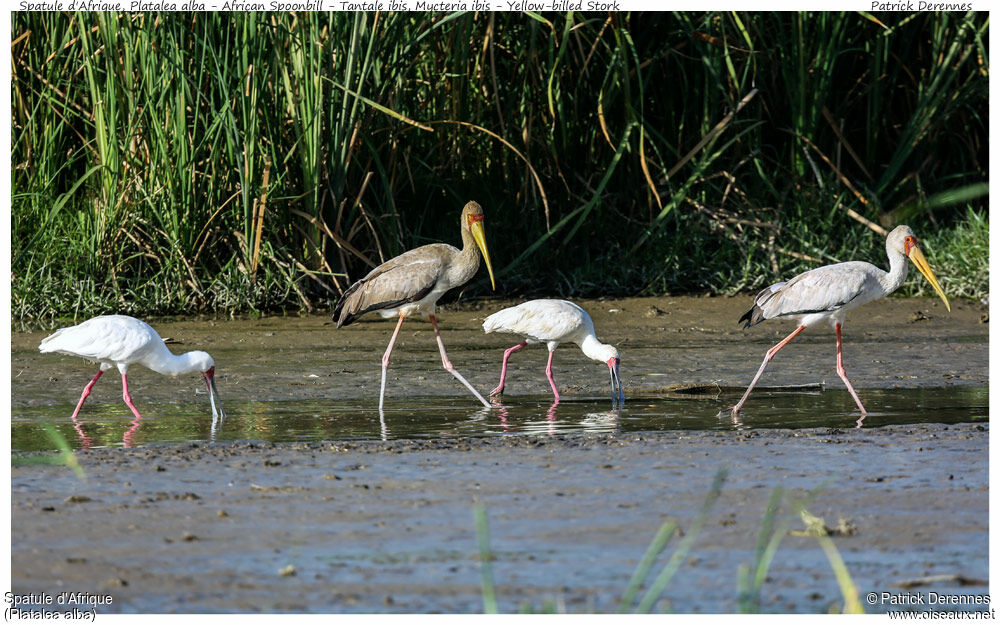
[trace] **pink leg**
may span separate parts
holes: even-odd
[[[93,386],[103,374],[103,370],[99,370],[95,376],[85,388],[82,393],[81,397],[71,418],[75,421],[86,399],[89,395]]]
[[[128,389],[127,382],[127,377],[124,373],[122,376],[123,398],[125,402],[131,410],[137,419],[142,419],[141,415],[138,411],[131,399]]]
[[[776,353],[796,336],[805,329],[805,326],[800,326],[783,340],[774,346],[767,352],[763,361],[756,375],[750,385],[741,399],[732,409],[733,416],[737,415],[761,376],[767,364],[772,360]]]
[[[521,349],[527,345],[527,341],[524,341],[508,349],[504,352],[501,375],[498,386],[490,392],[489,396],[492,397],[502,395],[504,389],[508,360],[511,354]]]
[[[863,418],[867,413],[862,403],[848,379],[842,363],[842,353],[841,324],[835,324],[837,347],[837,370],[838,374],[844,382],[855,401],[860,411]]]
[[[390,356],[405,316],[404,314],[400,314],[398,322],[385,352],[382,358],[382,372],[380,393],[379,402],[379,410],[381,413],[383,409],[387,370],[390,361]]]
[[[554,351],[550,351],[547,365],[546,370],[546,374],[554,395],[556,403],[558,403],[560,396],[553,378],[552,371],[552,360]]]
[[[429,318],[432,323],[439,348],[442,360],[443,367],[453,375],[475,395],[485,407],[489,408],[492,405],[484,399],[481,395],[453,366],[447,356],[445,348],[441,339],[435,316],[429,314]]]

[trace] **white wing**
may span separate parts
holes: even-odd
[[[526,302],[517,306],[501,310],[489,316],[483,323],[483,328],[486,333],[496,332],[516,334],[540,342],[556,341],[561,342],[574,340],[581,333],[593,333],[593,324],[588,314],[576,304],[563,300],[540,299]]]
[[[152,327],[138,319],[121,315],[111,315],[92,318],[78,325],[61,329],[43,340],[39,346],[40,353],[55,352],[79,356],[95,361],[118,362],[135,362],[152,349],[164,348],[162,340]]]

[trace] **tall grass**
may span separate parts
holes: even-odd
[[[985,232],[988,67],[987,14],[735,13],[198,13],[20,13],[12,16],[12,302],[15,321],[107,311],[158,313],[322,308],[374,263],[430,240],[457,242],[456,213],[469,198],[486,206],[488,236],[503,292],[579,295],[741,290],[835,258],[870,257],[882,244],[864,222],[886,226],[904,217],[915,229]],[[978,285],[962,295],[983,295]],[[482,279],[469,292],[484,292]]]

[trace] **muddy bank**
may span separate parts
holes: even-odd
[[[258,320],[214,320],[152,321],[159,332],[180,342],[172,351],[202,349],[211,353],[216,362],[221,396],[254,402],[313,399],[350,399],[378,397],[381,358],[394,324],[370,315],[339,331],[325,315],[262,318]],[[745,386],[754,375],[766,350],[794,328],[791,322],[767,322],[744,332],[736,321],[752,302],[748,296],[707,298],[668,297],[579,302],[591,313],[600,339],[617,345],[622,353],[622,373],[627,395],[659,394],[673,385],[710,384]],[[855,388],[933,387],[988,384],[988,307],[975,302],[955,301],[950,314],[937,299],[889,299],[869,304],[851,313],[845,326],[844,363]],[[37,345],[47,332],[12,334],[12,406],[73,405],[96,369],[79,358],[37,353]],[[503,350],[518,341],[510,336],[482,333],[480,324],[487,315],[514,302],[507,300],[481,300],[445,307],[439,315],[444,340],[454,365],[484,394],[497,384]],[[419,395],[461,396],[467,392],[442,368],[430,323],[408,319],[400,333],[389,374],[388,399]],[[843,389],[835,370],[835,347],[832,329],[817,326],[799,336],[782,351],[760,381],[762,385],[825,384],[831,389]],[[606,367],[586,359],[574,345],[559,347],[554,358],[555,379],[566,397],[611,394]],[[194,375],[171,380],[141,369],[129,376],[132,398],[148,404],[203,400],[204,384]],[[534,345],[511,357],[506,397],[544,396],[550,393],[544,373],[546,349]],[[112,378],[95,386],[89,403],[121,403],[120,383]]]
[[[735,610],[737,565],[750,563],[768,494],[778,486],[797,499],[822,486],[807,508],[833,526],[842,518],[854,534],[834,539],[863,598],[867,592],[901,592],[896,584],[924,576],[956,574],[971,580],[988,580],[988,426],[897,426],[867,430],[757,430],[749,432],[691,432],[411,441],[293,444],[155,445],[132,450],[108,449],[80,452],[85,482],[61,467],[19,466],[12,467],[12,590],[19,593],[77,591],[112,595],[114,603],[100,612],[481,612],[473,503],[487,505],[500,609],[508,612],[552,600],[569,611],[613,611],[637,562],[661,523],[670,516],[689,528],[717,469],[726,464],[731,472],[709,521],[658,608],[681,612],[727,612]],[[822,551],[812,538],[786,536],[761,593],[764,612],[824,612],[841,601],[838,586]],[[916,591],[986,593],[987,587],[940,582]],[[887,606],[865,604],[868,611],[883,611]]]

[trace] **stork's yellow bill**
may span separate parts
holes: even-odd
[[[917,245],[913,244],[909,249],[908,253],[908,257],[928,281],[940,297],[945,304],[948,311],[950,312],[950,304],[942,288],[938,282],[923,253]]]
[[[495,281],[490,258],[487,247],[483,223],[483,214],[471,214],[469,217],[469,229],[473,237],[483,256],[491,281],[491,286],[495,291]]]

